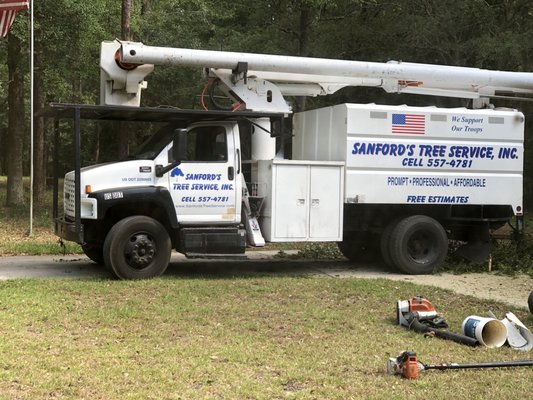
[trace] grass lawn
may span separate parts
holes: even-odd
[[[533,390],[533,367],[502,369],[431,371],[422,372],[416,382],[385,374],[386,359],[408,349],[416,351],[420,360],[426,363],[496,361],[529,358],[526,354],[505,347],[496,349],[474,348],[438,339],[428,339],[395,324],[395,301],[425,294],[445,317],[454,332],[460,332],[461,321],[470,314],[483,315],[489,309],[501,316],[509,307],[458,295],[439,289],[383,280],[323,279],[266,275],[254,277],[170,277],[138,282],[95,280],[17,280],[0,282],[0,398],[103,399],[366,399],[529,398]],[[528,326],[533,326],[533,317],[524,310],[512,310]]]
[[[25,204],[17,207],[5,207],[7,178],[4,176],[0,176],[0,256],[11,255],[19,255],[60,254],[66,251],[68,253],[77,253],[81,252],[81,248],[77,244],[71,243],[65,243],[67,247],[62,247],[59,243],[58,239],[53,233],[52,200],[52,193],[51,189],[47,191],[47,196],[44,204],[34,204],[33,221],[33,231],[31,236],[28,235],[30,224],[29,189],[30,187],[29,178],[23,178],[24,190]]]

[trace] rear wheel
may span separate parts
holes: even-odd
[[[399,222],[399,219],[395,219],[389,223],[385,228],[381,235],[380,241],[380,245],[381,255],[384,262],[386,266],[390,267],[394,267],[390,250],[391,244],[391,235],[393,230]]]
[[[437,266],[441,265],[447,255],[448,247],[448,240],[446,232],[440,223],[434,219],[430,217],[422,215],[415,215],[406,218],[397,223],[390,233],[390,241],[389,250],[392,262],[400,271],[410,274],[427,274],[432,273]]]
[[[373,235],[369,233],[354,236],[346,235],[342,242],[338,242],[337,244],[340,251],[348,260],[356,262],[357,261],[362,262],[371,261],[376,258],[376,247],[373,239]]]
[[[119,221],[112,228],[105,239],[103,251],[105,263],[120,279],[146,279],[161,275],[166,269],[170,260],[171,242],[167,231],[159,222],[152,218],[144,216],[132,216]]]

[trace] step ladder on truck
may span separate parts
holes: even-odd
[[[141,43],[112,41],[101,44],[101,105],[53,104],[44,115],[74,120],[75,169],[64,176],[63,213],[59,215],[56,183],[55,232],[60,238],[80,243],[88,257],[109,267],[120,279],[152,278],[166,271],[172,248],[190,257],[242,256],[247,245],[263,247],[266,242],[337,241],[343,254],[351,260],[361,259],[371,252],[379,252],[388,265],[409,274],[431,273],[446,257],[449,240],[464,241],[463,254],[482,259],[487,256],[490,231],[512,220],[517,232],[523,227],[522,189],[524,148],[524,115],[517,110],[496,108],[489,102],[495,97],[533,95],[533,73],[482,70],[473,68],[393,62],[381,63],[145,46]],[[233,102],[227,110],[186,110],[140,107],[146,77],[157,65],[204,68],[206,75],[206,95],[220,89]],[[85,119],[166,122],[165,126],[154,135],[129,160],[81,168],[80,158],[80,122]],[[348,86],[379,87],[390,93],[408,93],[469,99],[472,108],[413,107],[370,104],[341,104],[293,114],[286,96],[325,96]],[[284,118],[292,117],[292,155],[276,150],[276,137],[281,135]],[[245,146],[243,123],[251,129],[251,148],[246,151]]]

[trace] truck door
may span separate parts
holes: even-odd
[[[182,224],[230,224],[240,222],[242,190],[240,160],[239,132],[237,124],[227,123],[214,123],[191,126],[188,133],[187,161],[183,162],[169,173],[169,187],[171,191],[177,216],[178,222]]]

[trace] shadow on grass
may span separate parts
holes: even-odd
[[[383,265],[378,263],[359,265],[347,261],[331,260],[292,260],[288,259],[278,260],[222,260],[188,260],[184,262],[172,261],[164,275],[166,277],[195,278],[200,279],[204,278],[217,279],[245,278],[265,276],[267,277],[278,276],[310,277],[323,276],[338,277],[341,272],[354,269],[388,274],[392,272]]]
[[[373,263],[356,264],[345,260],[319,260],[280,258],[250,260],[246,259],[187,259],[174,253],[170,263],[162,278],[169,279],[177,278],[184,279],[226,279],[268,277],[316,277],[321,276],[334,278],[349,274],[351,270],[359,273],[388,274],[395,273],[377,262]],[[84,256],[59,256],[29,256],[0,258],[0,279],[33,278],[71,278],[115,280],[114,274],[105,267],[89,260]]]

